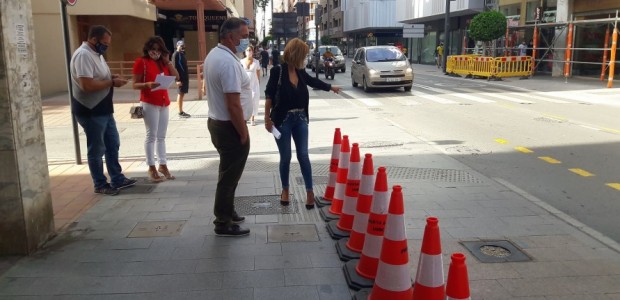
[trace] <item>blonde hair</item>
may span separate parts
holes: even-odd
[[[288,42],[284,50],[283,61],[288,64],[294,66],[298,69],[304,68],[305,60],[309,50],[308,46],[305,42],[298,38],[294,38]]]

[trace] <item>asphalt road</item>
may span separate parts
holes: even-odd
[[[366,93],[351,86],[349,73],[337,73],[334,83],[343,86],[345,96],[364,106],[373,107],[372,111],[397,124],[484,175],[506,182],[545,202],[614,240],[620,243],[620,228],[617,215],[620,211],[620,111],[620,91],[603,88],[604,84],[597,82],[566,82],[539,77],[528,80],[509,79],[503,82],[448,77],[429,66],[414,67],[416,73],[412,92],[405,92],[401,89],[385,90]]]

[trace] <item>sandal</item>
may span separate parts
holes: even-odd
[[[177,179],[176,178],[176,177],[170,174],[170,173],[166,165],[160,165],[158,169],[158,172],[162,173],[166,179],[171,180]]]
[[[315,206],[314,201],[315,203],[315,199],[313,191],[308,191],[307,194],[307,201],[305,205],[306,209],[309,210],[314,209]]]
[[[280,204],[283,206],[288,206],[290,204],[288,190],[283,190],[280,196]],[[287,198],[286,199],[286,200],[283,199]]]
[[[158,171],[153,168],[154,169],[150,169],[146,172],[148,172],[148,177],[150,182],[156,183],[163,182],[164,180],[160,175],[159,177]]]

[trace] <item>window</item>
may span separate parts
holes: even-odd
[[[403,54],[398,48],[394,47],[388,48],[375,48],[367,49],[367,62],[378,62],[399,61],[403,61],[407,59]]]

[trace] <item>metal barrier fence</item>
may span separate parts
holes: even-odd
[[[448,61],[446,67],[446,72],[450,74],[456,74],[470,77],[472,76],[487,77],[488,79],[510,77],[528,77],[532,75],[532,56],[526,56],[490,57],[486,57],[474,55],[454,55],[448,57]]]

